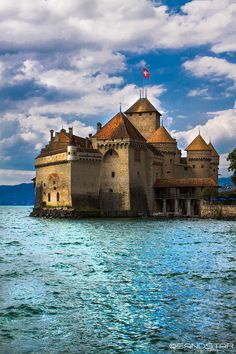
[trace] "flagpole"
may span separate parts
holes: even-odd
[[[143,72],[144,68],[142,68],[142,99],[144,95],[144,81]]]

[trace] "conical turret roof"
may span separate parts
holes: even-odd
[[[122,112],[119,112],[102,128],[94,136],[98,139],[108,140],[126,138],[132,138],[136,140],[146,141],[145,140],[145,139],[139,132],[132,124]]]
[[[211,156],[214,157],[219,157],[219,155],[212,144],[213,143],[209,143],[208,145],[211,151]]]
[[[160,114],[158,115],[161,115],[157,110],[151,103],[147,98],[140,98],[129,108],[124,112],[127,113],[133,113],[156,112]]]
[[[209,151],[210,149],[210,147],[208,145],[205,141],[200,134],[187,146],[188,147],[184,150],[189,151]]]
[[[168,131],[166,130],[164,126],[160,126],[147,140],[147,142],[152,143],[176,143],[176,140],[172,138]]]

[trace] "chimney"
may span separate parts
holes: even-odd
[[[70,136],[73,135],[73,127],[69,127],[69,134]]]
[[[101,130],[102,126],[102,125],[99,121],[97,124],[97,132],[99,132]]]
[[[50,131],[50,139],[52,142],[54,131],[52,128]]]

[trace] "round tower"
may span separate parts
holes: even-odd
[[[211,156],[210,171],[210,175],[218,184],[218,177],[219,159],[219,155],[215,149],[211,142],[208,145],[211,151]]]
[[[176,157],[177,148],[177,144],[175,139],[173,139],[169,133],[165,128],[164,126],[160,126],[147,140],[147,142],[155,147],[162,153],[163,157],[163,178],[172,178],[174,175],[174,165]]]
[[[72,161],[77,160],[77,147],[75,141],[73,137],[73,136],[72,134],[69,142],[69,143],[67,147],[67,159],[68,161]]]
[[[192,169],[192,177],[197,178],[209,178],[210,176],[211,153],[211,150],[208,145],[199,133],[199,134],[188,146],[185,150],[187,151],[187,163]]]

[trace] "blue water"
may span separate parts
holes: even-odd
[[[129,219],[53,220],[29,218],[30,207],[0,207],[0,227],[1,243],[0,266],[1,275],[0,290],[1,314],[0,325],[0,353],[168,353],[178,352],[169,347],[175,343],[235,343],[235,263],[236,223],[228,221],[184,220],[159,221],[147,219]]]

